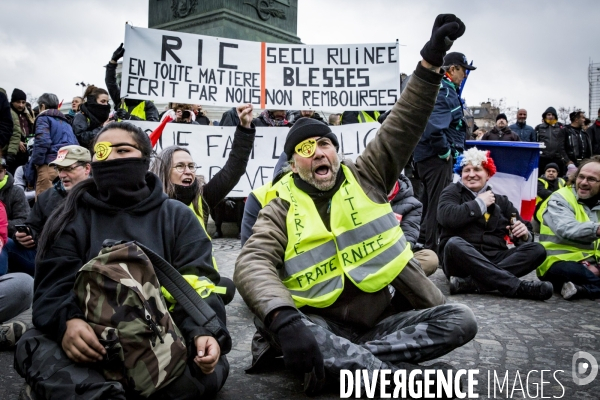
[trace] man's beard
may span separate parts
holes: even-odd
[[[526,119],[517,119],[518,124],[519,123],[523,123],[522,124],[526,123]]]
[[[335,160],[330,164],[320,164],[323,165],[327,165],[330,169],[330,177],[326,180],[318,180],[316,179],[312,170],[312,166],[306,169],[298,167],[298,174],[302,180],[321,191],[327,191],[331,189],[335,186],[337,175],[339,171],[340,167],[340,158],[336,155]]]

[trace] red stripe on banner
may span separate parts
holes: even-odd
[[[535,209],[536,204],[536,200],[534,199],[532,200],[522,200],[521,205],[521,210],[520,214],[522,218],[523,219],[528,221],[532,220]]]
[[[261,42],[261,85],[260,89],[261,97],[261,109],[265,109],[266,101],[265,87],[266,85],[266,42]]]

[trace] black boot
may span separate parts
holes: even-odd
[[[562,297],[566,300],[572,300],[576,299],[589,298],[589,294],[588,290],[584,287],[576,285],[571,282],[567,282],[563,284],[561,292]]]
[[[522,280],[516,292],[511,297],[526,299],[539,300],[546,300],[552,297],[553,293],[553,286],[550,282],[536,281],[530,281]]]
[[[470,277],[462,278],[452,276],[449,278],[450,294],[457,294],[476,293],[480,293],[480,291],[474,280]]]

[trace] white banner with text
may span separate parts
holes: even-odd
[[[125,30],[124,53],[121,86],[121,97],[168,102],[223,106],[236,106],[242,103],[250,103],[260,109],[299,110],[386,110],[392,107],[399,96],[399,60],[398,43],[328,45],[277,44],[229,39],[185,33],[134,27],[127,24]]]
[[[168,123],[165,127],[161,138],[155,147],[157,154],[164,148],[175,145],[187,148],[190,152],[194,161],[199,166],[195,174],[202,175],[207,182],[219,171],[223,168],[231,151],[236,127],[216,127],[210,126]],[[271,181],[277,161],[282,153],[285,141],[289,128],[263,127],[257,127],[253,150],[250,156],[246,172],[228,197],[247,197],[251,191]],[[374,138],[380,124],[376,122],[371,123],[331,126],[332,131],[337,135],[340,146],[339,153],[342,157],[355,160],[364,149],[369,141]],[[158,122],[136,121],[129,121],[149,134],[158,126]]]

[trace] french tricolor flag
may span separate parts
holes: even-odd
[[[530,221],[534,214],[537,191],[538,166],[540,151],[543,147],[543,143],[495,141],[466,141],[466,148],[475,147],[480,150],[488,150],[496,166],[497,172],[489,181],[495,193],[506,195],[517,209],[524,220]]]

